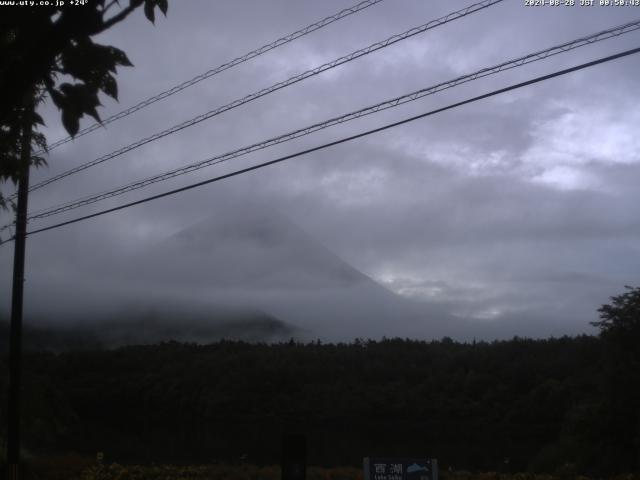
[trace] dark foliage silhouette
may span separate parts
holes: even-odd
[[[118,90],[115,75],[117,67],[133,65],[121,49],[96,43],[91,38],[125,19],[139,7],[143,7],[146,17],[153,22],[156,7],[166,14],[168,6],[167,0],[130,0],[128,6],[122,7],[117,1],[92,0],[77,8],[66,6],[35,6],[3,7],[0,22],[0,141],[0,179],[16,182],[20,171],[20,153],[21,119],[26,106],[39,101],[48,95],[61,112],[62,123],[71,136],[78,132],[80,119],[86,114],[99,121],[100,92],[117,100]],[[32,142],[37,151],[47,150],[44,135],[35,132]],[[42,118],[35,113],[29,121],[34,129],[42,123]],[[31,161],[35,166],[44,162],[43,156],[35,156]],[[0,207],[6,207],[6,199],[0,195]]]

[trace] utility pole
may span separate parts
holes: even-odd
[[[29,187],[29,173],[31,154],[32,120],[34,105],[31,97],[25,105],[22,118],[21,135],[21,148],[20,169],[18,181],[18,189],[14,251],[13,278],[11,311],[9,368],[8,419],[7,457],[9,471],[8,480],[19,480],[20,476],[20,398],[22,351],[22,324],[26,233],[28,193]]]

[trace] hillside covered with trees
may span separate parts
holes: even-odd
[[[437,457],[442,469],[515,472],[528,471],[579,473],[602,475],[639,470],[640,432],[639,292],[638,288],[613,299],[612,304],[601,307],[600,337],[584,336],[537,340],[517,338],[507,341],[459,343],[447,338],[430,342],[395,339],[376,341],[357,340],[349,344],[295,343],[266,344],[225,341],[204,345],[173,342],[105,350],[30,353],[25,357],[24,414],[24,442],[29,451],[39,453],[74,452],[92,456],[102,450],[108,462],[198,464],[236,461],[241,457],[256,465],[279,464],[282,433],[303,433],[308,437],[309,464],[320,466],[359,466],[364,456]],[[0,367],[2,407],[6,406],[6,355]]]
[[[308,434],[310,463],[320,465],[358,465],[364,455],[431,456],[439,458],[442,465],[457,468],[555,471],[569,463],[578,470],[629,469],[632,459],[604,457],[599,452],[614,439],[605,435],[616,412],[606,410],[606,357],[601,340],[588,336],[537,341],[521,339],[491,343],[460,344],[449,340],[427,343],[395,339],[378,342],[357,342],[349,345],[295,344],[264,345],[225,341],[205,346],[175,343],[123,348],[117,350],[31,354],[26,358],[25,425],[26,447],[38,451],[68,450],[91,454],[102,450],[113,461],[199,463],[235,459],[246,453],[257,464],[278,463],[280,435],[287,430]]]

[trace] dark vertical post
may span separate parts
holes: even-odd
[[[287,434],[283,436],[282,445],[281,480],[306,480],[307,452],[306,438],[304,435],[296,434]]]
[[[9,480],[18,480],[20,465],[20,400],[22,345],[22,321],[25,253],[28,193],[29,187],[29,168],[31,151],[32,121],[33,104],[29,103],[24,110],[22,121],[20,169],[18,183],[18,194],[15,237],[10,334],[9,382],[8,401],[8,423],[7,456],[9,471]]]

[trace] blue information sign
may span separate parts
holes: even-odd
[[[391,458],[379,458],[365,457],[363,462],[364,476],[364,480],[438,480],[438,468],[436,459],[413,459]]]

